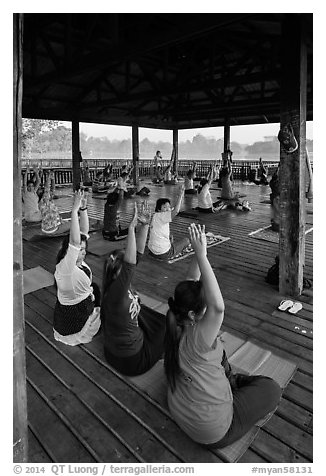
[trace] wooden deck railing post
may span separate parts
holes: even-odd
[[[23,66],[22,53],[23,29],[23,14],[14,14],[13,25],[14,52],[13,57],[13,103],[14,107],[13,122],[13,233],[13,356],[13,461],[21,463],[28,461],[27,401],[26,392],[26,373],[25,350],[24,321],[23,278],[22,233],[22,222],[21,177],[21,146],[22,124],[22,70]]]
[[[282,294],[296,296],[301,294],[303,286],[303,275],[305,240],[305,210],[306,206],[305,185],[306,151],[306,106],[307,84],[307,55],[304,37],[302,18],[300,14],[286,14],[282,26],[282,49],[281,68],[282,72],[281,85],[281,127],[288,123],[292,125],[294,134],[298,144],[298,149],[291,153],[287,153],[285,149],[281,144],[280,151],[280,221],[279,254],[280,261],[279,274],[279,289]]]
[[[179,163],[178,165],[178,129],[174,128],[176,129],[173,129],[173,147],[175,155],[175,171],[178,176]]]
[[[230,125],[228,119],[225,120],[224,131],[224,141],[223,150],[225,154],[230,148]]]
[[[132,175],[133,179],[133,184],[136,186],[140,185],[139,184],[139,129],[137,125],[133,125],[132,128],[132,148],[133,170]]]
[[[72,121],[72,176],[73,190],[76,190],[79,186],[81,181],[80,158],[80,148],[79,125],[79,121]]]

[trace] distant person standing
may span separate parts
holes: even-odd
[[[158,167],[162,167],[162,155],[160,151],[158,150],[155,155],[154,158],[153,164],[155,169]]]
[[[152,174],[151,172],[152,178],[152,182],[155,183],[159,183],[163,181],[164,177],[163,166],[162,159],[162,155],[160,151],[158,150],[155,155],[153,161],[153,163],[151,167],[152,169]]]

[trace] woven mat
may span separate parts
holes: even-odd
[[[48,234],[42,233],[41,228],[41,223],[36,224],[38,225],[24,226],[22,229],[22,236],[25,241],[36,241],[64,236],[69,234],[69,229],[62,233],[58,232]],[[100,220],[96,220],[91,218],[89,220],[89,234],[102,228],[102,224],[101,224]],[[70,220],[70,218],[65,218],[68,214],[70,217],[70,212],[64,212],[60,215],[66,220]]]
[[[249,341],[245,341],[241,338],[227,332],[223,332],[220,337],[223,342],[230,362],[235,371],[240,371],[244,373],[270,376],[276,380],[282,388],[285,388],[293,376],[296,369],[296,364],[273,354],[270,350],[264,349]],[[137,386],[159,404],[165,411],[169,413],[167,402],[167,382],[164,371],[164,362],[161,358],[149,371],[142,375],[134,377],[128,377],[127,379]],[[265,418],[261,420],[246,434],[239,440],[225,448],[213,451],[223,460],[230,463],[236,463],[247,450],[257,435],[261,426],[267,422],[272,416],[274,412],[270,412]],[[141,299],[144,304],[158,311],[160,305],[164,305],[160,301],[142,294],[140,294]]]
[[[199,217],[199,212],[196,210],[192,211],[180,211],[177,216],[188,218],[194,218],[198,219]]]
[[[220,235],[215,235],[211,233],[207,233],[206,235],[207,239],[207,248],[220,244],[230,239],[230,237],[224,237]],[[168,260],[168,263],[171,264],[194,254],[194,252],[190,244],[184,250],[173,258]]]
[[[53,199],[57,200],[56,199],[66,198],[73,197],[73,195],[71,194],[64,194],[60,195],[55,195],[54,194]]]
[[[249,236],[256,239],[277,243],[279,242],[279,232],[274,231],[271,229],[271,225],[268,226],[264,227],[257,230],[253,232],[249,233],[248,237]],[[313,227],[307,223],[306,227],[305,234],[309,233],[313,231]]]
[[[91,235],[88,241],[87,252],[93,254],[97,256],[103,256],[107,254],[116,249],[120,249],[125,247],[126,240],[113,241],[105,240],[104,241],[101,230]]]
[[[220,195],[217,195],[216,197],[217,199],[221,199],[225,201],[233,201],[239,198],[243,198],[247,196],[246,194],[236,193],[235,194],[233,198],[224,198]],[[212,190],[211,188],[210,190]]]
[[[42,267],[38,265],[38,267],[33,268],[23,271],[23,283],[24,295],[33,292],[42,288],[50,286],[54,284],[54,276]]]
[[[107,195],[106,193],[100,194],[98,195],[93,193],[92,196],[92,198],[97,199],[103,200],[107,200]]]

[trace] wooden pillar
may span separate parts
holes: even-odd
[[[133,170],[132,175],[133,179],[133,184],[136,186],[140,185],[139,184],[139,129],[137,125],[133,125],[132,128],[132,148]]]
[[[230,125],[228,121],[226,119],[224,127],[224,153],[226,153],[230,148]]]
[[[282,50],[281,67],[282,72],[281,85],[281,127],[287,123],[291,123],[298,145],[298,149],[290,154],[280,145],[280,227],[279,254],[280,260],[279,289],[280,293],[292,296],[297,296],[301,294],[303,285],[303,274],[305,243],[305,209],[306,205],[305,188],[306,144],[306,105],[307,83],[307,58],[303,27],[304,15],[296,14],[285,14],[282,26]]]
[[[79,121],[72,121],[72,174],[73,190],[77,190],[80,185],[81,180],[80,157],[80,146],[79,125]]]
[[[28,446],[26,380],[26,369],[25,354],[24,323],[23,278],[22,235],[21,221],[22,217],[21,176],[21,146],[22,124],[22,97],[23,61],[22,57],[23,27],[23,14],[14,14],[13,19],[13,102],[14,109],[13,118],[13,298],[13,413],[13,462],[24,463],[28,461]]]
[[[178,175],[178,129],[173,129],[173,147],[175,155],[175,162],[174,169],[176,174]]]

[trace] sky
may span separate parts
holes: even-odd
[[[269,136],[277,136],[279,129],[279,123],[273,124],[261,124],[245,126],[231,126],[231,140],[243,144],[251,145],[255,142],[264,141],[264,137]],[[80,131],[85,133],[87,136],[100,137],[106,137],[110,140],[115,140],[131,139],[132,130],[131,127],[126,126],[104,125],[100,124],[80,123]],[[191,141],[195,135],[200,134],[206,137],[213,137],[216,139],[223,138],[223,127],[212,127],[210,128],[205,128],[180,130],[178,137],[179,142]],[[139,128],[139,140],[141,141],[146,137],[151,141],[155,142],[162,141],[167,141],[172,143],[172,130],[167,130],[143,128]],[[313,121],[306,122],[306,137],[313,140]],[[66,122],[62,123],[67,127],[71,127],[71,123]]]

